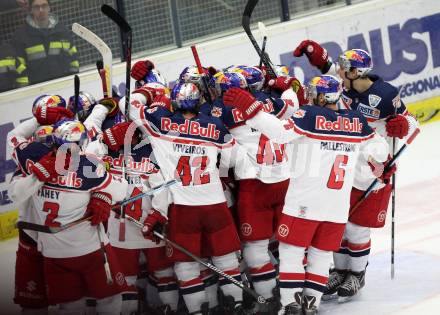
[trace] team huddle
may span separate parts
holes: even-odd
[[[303,85],[283,66],[275,66],[276,78],[271,77],[265,67],[242,65],[222,69],[188,66],[181,73],[172,90],[151,61],[137,61],[130,71],[137,87],[128,98],[106,97],[98,101],[85,90],[65,101],[60,95],[42,95],[33,104],[33,118],[22,123],[7,135],[17,169],[10,183],[10,198],[18,204],[21,225],[16,263],[15,300],[26,314],[48,314],[48,305],[58,305],[58,314],[317,314],[322,300],[348,301],[364,286],[370,248],[370,229],[384,227],[391,190],[390,178],[396,170],[395,163],[388,163],[393,155],[393,141],[411,138],[419,126],[400,100],[398,90],[372,73],[372,62],[368,53],[359,49],[346,50],[334,64],[319,43],[306,39],[293,51],[296,57],[304,56],[323,73]],[[378,183],[366,198],[362,195],[376,179]]]

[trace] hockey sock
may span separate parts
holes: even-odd
[[[329,273],[329,268],[331,263],[332,257],[332,252],[328,251],[324,251],[313,247],[309,247],[308,254],[308,261],[306,269],[304,289],[303,294],[310,296],[315,296],[316,300],[315,304],[318,309],[320,302],[323,292],[324,293],[328,279]]]
[[[305,248],[287,244],[280,241],[279,246],[280,263],[279,266],[279,275],[281,304],[285,306],[291,303],[295,302],[294,297],[295,293],[303,290],[305,278],[305,271],[303,265],[303,263]]]
[[[206,302],[207,302],[207,298],[202,279],[200,275],[200,268],[198,262],[177,262],[174,267],[175,272],[177,277],[179,281],[180,292],[182,295],[188,310],[191,313],[196,312],[201,310],[201,305]]]
[[[59,308],[56,313],[58,314],[65,315],[71,315],[84,314],[85,312],[85,306],[86,306],[84,297],[81,299],[71,302],[63,303],[59,304]]]
[[[348,242],[344,238],[341,243],[339,251],[333,253],[334,264],[334,268],[340,270],[345,270],[349,268],[349,264],[350,258],[347,246]]]
[[[225,273],[234,278],[238,281],[241,281],[241,274],[239,268],[239,263],[235,252],[234,252],[221,256],[216,256],[212,257],[213,264],[223,271]],[[219,284],[222,291],[225,296],[232,296],[235,302],[242,302],[243,298],[243,293],[242,289],[233,284],[226,279],[220,276],[219,280]]]
[[[371,245],[371,241],[369,239],[369,241],[365,243],[359,244],[348,243],[348,249],[350,256],[350,267],[349,269],[354,272],[361,272],[365,270],[367,265],[370,252]]]
[[[172,268],[167,268],[161,270],[155,271],[154,274],[157,279],[157,288],[159,296],[163,304],[170,306],[171,310],[176,311],[177,309],[179,297],[178,290],[178,286]]]
[[[355,272],[359,272],[364,271],[367,265],[371,246],[371,241],[370,237],[371,229],[367,227],[360,226],[349,221],[346,226],[346,234],[348,242],[347,247],[348,252],[350,256],[349,269]]]
[[[273,295],[273,290],[276,285],[276,272],[269,255],[268,248],[269,240],[262,240],[258,241],[248,242],[244,243],[243,254],[244,258],[249,268],[249,271],[254,288],[256,292],[266,298],[271,298]]]
[[[205,289],[207,296],[209,304],[209,308],[211,308],[211,309],[215,307],[219,304],[218,299],[218,277],[210,270],[203,266],[201,266],[201,273],[202,279],[204,283]]]

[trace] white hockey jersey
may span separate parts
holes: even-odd
[[[245,152],[239,146],[220,120],[201,113],[192,119],[185,119],[180,111],[173,113],[161,107],[146,108],[139,99],[133,98],[131,102],[130,117],[141,129],[148,138],[144,140],[150,142],[154,151],[155,158],[166,180],[180,178],[181,183],[170,187],[172,197],[174,204],[189,205],[206,205],[222,203],[226,201],[220,178],[220,171],[226,178],[229,167],[235,167],[237,178],[255,178],[255,172]],[[119,103],[121,111],[124,111],[125,104],[123,98]],[[218,162],[219,153],[221,157]]]
[[[302,106],[290,119],[281,121],[272,115],[262,112],[258,113],[254,118],[247,121],[250,126],[261,131],[270,138],[282,143],[291,142],[295,144],[295,159],[291,160],[293,167],[293,174],[286,197],[283,212],[289,215],[311,220],[345,223],[348,217],[349,202],[354,176],[354,171],[359,153],[371,156],[378,161],[385,161],[388,153],[386,142],[369,127],[364,117],[359,112],[342,110],[337,112],[317,106]]]

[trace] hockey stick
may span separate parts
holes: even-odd
[[[105,42],[98,36],[90,30],[83,26],[77,23],[72,23],[72,31],[77,35],[89,43],[93,46],[100,52],[103,64],[103,73],[100,72],[101,79],[103,86],[104,96],[105,98],[105,91],[110,92],[108,91],[112,91],[112,54],[111,50]]]
[[[401,155],[412,142],[415,138],[420,132],[420,128],[416,128],[416,129],[413,133],[406,141],[406,142],[386,165],[384,168],[384,172],[385,172],[390,169]],[[376,178],[365,191],[355,204],[350,208],[349,213],[349,217],[351,217],[354,212],[360,205],[369,195],[374,189],[379,182],[379,178]]]
[[[262,52],[263,56],[265,54],[265,50],[267,41],[267,35],[266,28],[263,22],[258,22],[258,28],[263,39],[262,44]],[[259,68],[261,69],[263,61],[261,57],[260,56]]]
[[[209,89],[207,78],[202,66],[201,63],[197,50],[195,45],[192,45],[191,48],[193,55],[195,61],[198,69],[198,71],[201,76],[201,78],[204,90],[205,90],[203,94],[207,102],[211,105],[213,104],[213,101],[210,94]]]
[[[130,93],[130,82],[131,60],[132,36],[132,30],[130,26],[124,18],[114,9],[110,5],[102,4],[101,9],[102,13],[112,20],[113,22],[117,24],[120,30],[123,43],[123,47],[125,48],[126,70],[125,89],[125,115],[126,121],[129,121]],[[121,206],[121,213],[119,225],[119,241],[125,241],[125,212],[123,206]],[[126,162],[124,157],[122,168],[124,178],[126,178]],[[125,153],[125,147],[124,150]]]
[[[266,299],[262,296],[258,294],[253,290],[242,283],[242,282],[238,281],[218,268],[216,266],[204,261],[203,259],[193,254],[189,251],[178,244],[170,240],[162,234],[154,230],[154,235],[168,244],[190,257],[197,262],[202,265],[209,269],[218,275],[223,277],[250,295],[255,298],[256,301],[260,304],[266,304]],[[128,220],[129,220],[142,229],[144,226],[144,224],[137,220],[127,215]]]
[[[107,284],[111,285],[113,284],[113,280],[111,272],[110,267],[108,260],[107,252],[104,244],[102,240],[101,233],[101,223],[98,223],[97,227],[98,237],[100,244],[100,250],[102,254],[103,258],[105,272],[106,274],[106,278]]]
[[[114,209],[121,207],[140,199],[146,196],[151,196],[155,194],[157,192],[163,189],[178,183],[178,180],[174,179],[173,179],[153,188],[148,191],[129,198],[125,199],[120,203],[116,204],[113,208]]]
[[[64,225],[58,227],[42,225],[34,223],[23,221],[18,221],[15,226],[19,229],[30,230],[38,232],[51,234],[55,234],[75,226],[80,224],[91,219],[91,216],[87,216],[89,217],[84,217]]]
[[[76,113],[78,111],[79,99],[80,83],[80,79],[78,75],[75,75],[74,78],[74,105]]]
[[[251,31],[250,26],[250,20],[252,13],[254,9],[258,3],[258,0],[248,0],[248,1],[244,10],[242,18],[242,26],[247,35],[258,54],[262,60],[262,63],[266,66],[266,70],[272,79],[277,77],[277,76],[274,70],[273,65],[270,59],[267,54],[262,52]]]
[[[104,65],[102,60],[99,60],[96,62],[96,66],[101,79],[102,84],[103,96],[104,98],[108,98],[109,96],[107,87],[106,82],[106,70],[104,69]]]

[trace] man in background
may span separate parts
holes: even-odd
[[[58,22],[58,18],[51,13],[49,0],[28,0],[28,7],[29,12],[24,25],[16,30],[11,41],[16,51],[18,57],[22,57],[28,70],[30,85],[48,80],[73,74],[79,72],[79,63],[77,59],[77,51],[72,41],[71,32],[63,25]]]

